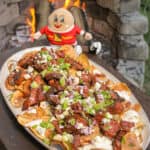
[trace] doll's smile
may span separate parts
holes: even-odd
[[[61,28],[62,26],[62,24],[55,23],[54,26],[57,28]]]

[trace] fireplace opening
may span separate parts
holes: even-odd
[[[13,48],[18,47],[27,42],[35,42],[31,37],[31,35],[47,24],[47,20],[50,13],[51,13],[58,8],[63,7],[69,10],[73,15],[75,19],[75,23],[85,30],[91,32],[94,38],[94,41],[100,41],[102,44],[103,55],[97,55],[100,59],[104,60],[109,64],[115,68],[121,73],[129,80],[137,86],[142,87],[144,79],[145,61],[148,57],[148,46],[144,40],[143,36],[148,30],[148,23],[147,18],[143,16],[139,13],[140,1],[136,1],[100,0],[2,0],[0,3],[0,12],[1,10],[0,19],[2,20],[0,23],[0,51]],[[79,44],[83,46],[89,46],[89,43],[84,40],[80,35],[78,39]],[[46,41],[45,37],[41,38]]]

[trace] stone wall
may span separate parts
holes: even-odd
[[[113,47],[112,53],[113,59],[116,59],[118,63],[116,67],[118,71],[122,73],[125,77],[131,81],[136,85],[139,87],[142,87],[144,79],[145,65],[145,60],[148,59],[149,55],[148,50],[148,46],[143,37],[143,36],[148,30],[148,20],[145,16],[141,15],[139,11],[140,7],[140,0],[96,0],[96,2],[91,0],[88,0],[87,3],[87,12],[89,16],[90,19],[88,19],[89,25],[91,29],[97,33],[101,34],[110,39],[111,43]]]
[[[19,0],[18,1],[16,0],[12,1],[10,0],[5,1],[7,0],[1,0],[0,3],[0,21],[1,19],[0,24],[0,50],[4,48],[8,42],[9,38],[10,40],[10,35],[8,34],[7,27],[8,24],[19,16],[19,9],[17,3]],[[8,8],[9,6],[9,10]]]
[[[26,16],[24,9],[29,6],[23,6],[22,8],[23,0],[0,0],[0,33],[0,51],[4,51],[7,46],[12,44],[13,45],[17,47],[18,46],[16,42],[18,37],[14,34],[18,34],[13,30],[20,24],[25,25],[26,23]],[[22,36],[22,40],[25,36],[24,31],[21,32],[23,32]],[[29,0],[26,0],[25,3],[28,4],[30,3]],[[29,36],[29,35],[30,34],[26,35]],[[21,38],[21,35],[20,36]]]

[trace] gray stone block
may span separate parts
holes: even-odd
[[[120,0],[96,0],[99,5],[105,8],[108,8],[115,12],[118,12],[119,10],[120,4]]]
[[[21,24],[26,22],[26,16],[20,15],[22,16],[19,16],[15,19],[11,21],[7,26],[6,24],[6,29],[8,34],[13,34],[14,32],[15,27],[17,24]]]
[[[117,70],[127,79],[131,82],[138,87],[142,88],[143,86],[144,81],[145,65],[145,61],[141,61],[127,60],[119,59],[118,65],[117,66]]]
[[[113,30],[111,26],[109,26],[109,24],[105,21],[100,20],[96,19],[94,19],[93,24],[93,31],[102,35],[105,37],[109,38],[107,39],[112,39],[113,34]]]
[[[139,10],[140,6],[140,0],[97,0],[97,3],[101,6],[105,8],[109,8],[110,9],[114,12],[118,13],[122,13],[133,12]]]
[[[6,28],[4,27],[0,27],[0,40],[2,40],[6,35]]]
[[[120,17],[120,25],[119,23],[117,28],[119,29],[117,29],[120,34],[132,35],[143,34],[144,34],[148,32],[148,21],[147,17],[146,17],[142,15],[138,12],[133,12],[135,13],[130,13],[118,16]]]
[[[120,3],[120,8],[119,13],[125,13],[132,12],[136,11],[140,9],[141,0],[121,0]]]
[[[120,25],[120,19],[118,15],[115,15],[117,14],[110,11],[106,19],[107,19],[107,22],[115,29],[117,29],[118,25],[118,22]]]
[[[1,40],[0,41],[0,51],[2,51],[8,44],[10,38],[9,34],[8,36],[6,36]]]
[[[120,58],[130,59],[137,60],[146,60],[149,56],[149,49],[147,44],[144,39],[142,35],[140,36],[125,36],[121,35],[119,36],[118,47],[118,53]]]
[[[24,0],[3,0],[7,3],[10,4],[11,3],[15,3],[23,1]]]
[[[5,0],[0,0],[0,14],[5,10],[7,9],[7,3],[6,5]]]
[[[13,20],[19,16],[19,9],[18,4],[12,4],[8,6],[6,10],[2,11],[0,14],[0,18],[1,22],[0,20],[0,26],[4,26],[8,24]]]

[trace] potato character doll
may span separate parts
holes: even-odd
[[[47,38],[51,45],[56,45],[60,46],[62,45],[69,44],[75,46],[76,51],[78,54],[82,53],[82,49],[79,45],[77,46],[76,47],[77,43],[76,36],[79,35],[83,35],[86,40],[91,40],[92,38],[92,37],[91,33],[87,32],[83,30],[74,23],[75,22],[74,19],[73,15],[67,10],[63,8],[58,8],[60,9],[57,9],[53,12],[50,15],[48,19],[48,25],[40,29],[40,31],[36,32],[33,36],[34,40],[35,39],[41,38],[39,37],[44,34],[48,37]]]

